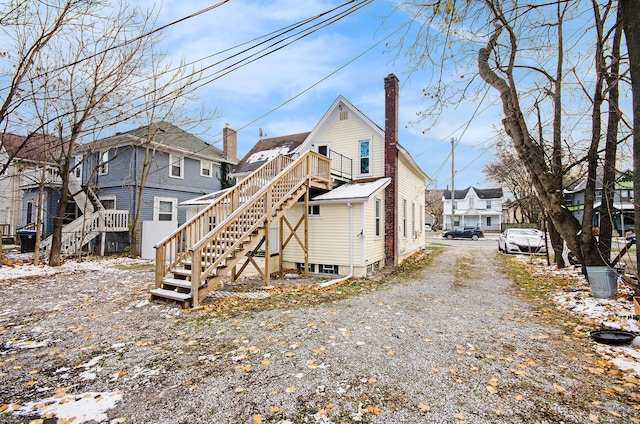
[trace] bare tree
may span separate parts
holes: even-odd
[[[449,98],[454,96],[458,102],[468,100],[473,92],[483,88],[473,78],[456,91],[455,87],[461,85],[447,75],[460,75],[460,81],[471,71],[459,63],[447,67],[454,60],[463,60],[475,50],[477,73],[483,82],[498,93],[504,117],[502,122],[506,133],[512,140],[519,161],[524,165],[544,209],[563,239],[585,265],[598,265],[609,261],[598,250],[592,227],[595,172],[598,164],[602,112],[596,107],[606,100],[616,103],[609,85],[587,83],[592,70],[584,66],[584,55],[590,53],[583,44],[609,50],[611,34],[615,34],[615,16],[609,20],[605,17],[601,23],[603,37],[594,36],[594,22],[584,19],[585,3],[557,1],[542,3],[522,3],[515,1],[488,0],[473,2],[461,1],[438,1],[416,5],[413,14],[424,30],[418,34],[425,36],[408,49],[411,55],[425,66],[431,64],[440,71],[431,73],[442,79],[424,92],[437,106],[430,111],[442,109]],[[579,222],[565,206],[563,190],[563,176],[581,164],[586,164],[588,183],[583,223]],[[579,123],[590,110],[592,129],[587,137],[579,129]],[[563,29],[568,19],[573,19],[571,45],[566,45]],[[597,82],[604,82],[608,75],[606,66],[596,68]],[[614,2],[607,2],[602,6],[594,0],[591,7],[595,10],[610,10]],[[546,99],[552,102],[541,110],[546,114],[541,118],[536,117],[537,106]],[[581,87],[589,87],[570,91],[571,103],[563,101],[565,87]],[[436,49],[444,60],[437,61],[433,54]],[[569,66],[570,73],[564,72],[564,66]],[[530,130],[538,125],[537,134]],[[481,47],[478,40],[487,40]],[[564,157],[572,160],[563,164]],[[467,69],[465,75],[459,69]]]
[[[131,106],[132,101],[138,94],[135,81],[146,68],[146,55],[154,42],[152,38],[137,36],[145,33],[150,21],[148,16],[139,14],[124,4],[113,12],[94,6],[90,13],[76,17],[76,30],[60,40],[49,43],[47,54],[41,54],[36,69],[52,69],[58,58],[60,51],[66,51],[71,63],[47,74],[45,79],[39,73],[30,76],[39,85],[33,94],[35,108],[40,108],[38,114],[43,117],[42,125],[54,131],[60,139],[65,140],[65,147],[57,160],[58,171],[62,179],[62,185],[53,224],[52,243],[49,264],[54,267],[61,263],[61,241],[63,221],[69,198],[69,180],[76,144],[83,138],[97,133],[106,126],[125,119],[135,113]]]
[[[426,190],[425,195],[425,211],[431,213],[434,217],[433,229],[440,228],[442,218],[443,218],[444,209],[443,194],[443,190]]]
[[[79,17],[89,12],[98,0],[51,0],[43,7],[42,2],[34,0],[25,0],[4,3],[0,12],[0,30],[8,47],[7,51],[1,52],[2,64],[1,75],[3,80],[10,83],[0,91],[0,124],[4,129],[17,125],[22,128],[22,122],[19,111],[24,102],[29,100],[29,92],[25,93],[25,78],[31,78],[35,75],[45,75],[50,70],[40,67],[39,55],[58,37],[75,28],[72,24]],[[40,124],[28,129],[24,143],[9,157],[7,163],[1,164],[0,175],[6,170],[10,163],[30,139],[43,131],[44,125]],[[52,66],[60,67],[59,60]]]
[[[513,195],[525,222],[532,223],[541,223],[544,218],[543,212],[535,190],[530,183],[530,178],[527,171],[522,164],[513,148],[512,144],[507,140],[503,140],[497,144],[497,150],[496,159],[483,168],[483,172],[486,176],[500,185]]]

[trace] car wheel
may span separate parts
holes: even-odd
[[[446,237],[447,240],[452,240],[453,238],[454,237],[450,234],[449,233]]]
[[[480,238],[478,236],[474,234],[473,236],[472,234],[472,240],[476,241]]]
[[[501,246],[499,242],[498,246],[498,250],[499,252],[503,252],[503,248],[502,250]]]

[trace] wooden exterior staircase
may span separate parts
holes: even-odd
[[[185,306],[198,307],[207,294],[221,284],[221,280],[234,269],[237,264],[261,245],[266,237],[268,241],[270,224],[280,218],[310,187],[331,189],[330,160],[314,152],[309,152],[294,160],[281,155],[266,163],[241,182],[221,195],[213,202],[156,246],[156,265],[155,288],[151,290],[152,298],[176,301]]]
[[[121,210],[105,210],[97,197],[90,188],[84,190],[79,182],[74,176],[70,176],[69,191],[78,206],[84,214],[62,228],[61,255],[67,257],[74,255],[87,244],[92,241],[99,235],[108,232],[120,232],[129,231],[129,212]],[[39,246],[43,256],[49,255],[53,237],[50,235],[41,242]]]

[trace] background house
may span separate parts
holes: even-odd
[[[443,221],[444,229],[449,229],[459,226],[477,226],[487,231],[501,231],[503,192],[502,188],[479,189],[474,187],[469,187],[462,190],[454,190],[453,202],[451,190],[443,190]],[[454,218],[452,223],[452,205],[454,209]]]
[[[634,192],[632,172],[625,172],[618,175],[615,183],[613,195],[613,206],[614,210],[613,223],[614,235],[622,235],[627,231],[634,231]],[[568,208],[577,219],[582,223],[584,212],[585,195],[586,185],[586,179],[580,179],[564,191],[565,201]],[[596,177],[596,186],[594,202],[594,207],[593,226],[599,228],[601,215],[600,210],[602,205],[603,195],[602,173],[600,171]]]
[[[133,219],[137,206],[141,205],[141,236],[143,257],[154,257],[153,245],[186,221],[186,212],[177,208],[178,203],[202,194],[218,191],[223,188],[228,170],[236,161],[236,132],[227,126],[223,132],[223,151],[214,146],[168,122],[159,122],[82,145],[77,150],[77,158],[82,164],[74,170],[75,176],[96,195],[103,207],[108,210],[128,211],[129,220]],[[129,242],[128,232],[108,234],[108,250],[121,251]],[[149,175],[144,179],[145,155]],[[144,189],[141,196],[138,188],[144,183]]]
[[[6,133],[2,133],[0,137],[0,166],[4,165],[12,158],[7,169],[0,177],[0,232],[6,235],[14,235],[18,229],[25,228],[35,229],[37,218],[39,191],[42,185],[42,204],[41,213],[43,218],[55,210],[61,181],[56,170],[55,162],[63,146],[59,139],[53,137],[33,136],[28,139],[24,136]],[[43,232],[51,231],[51,222],[43,220]]]

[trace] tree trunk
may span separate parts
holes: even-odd
[[[478,67],[481,78],[499,92],[503,107],[504,118],[502,122],[506,132],[512,139],[518,155],[527,168],[533,184],[540,197],[541,202],[560,234],[571,250],[575,253],[582,264],[589,265],[603,265],[602,259],[595,247],[595,240],[591,232],[583,234],[581,225],[568,209],[565,204],[562,184],[548,167],[544,150],[532,139],[519,104],[514,75],[514,64],[517,52],[517,38],[498,8],[500,4],[487,0],[488,5],[494,14],[494,25],[495,29],[485,47],[481,48],[478,53]],[[494,72],[489,63],[499,38],[503,31],[507,31],[511,50],[509,61],[506,70],[508,81],[500,77]]]
[[[633,159],[634,205],[640,205],[640,3],[636,0],[619,0],[620,13],[625,36],[630,65],[631,85],[632,89],[633,115]],[[634,209],[634,221],[640,224],[640,207],[636,206]],[[636,249],[636,262],[640,264],[640,249]]]

